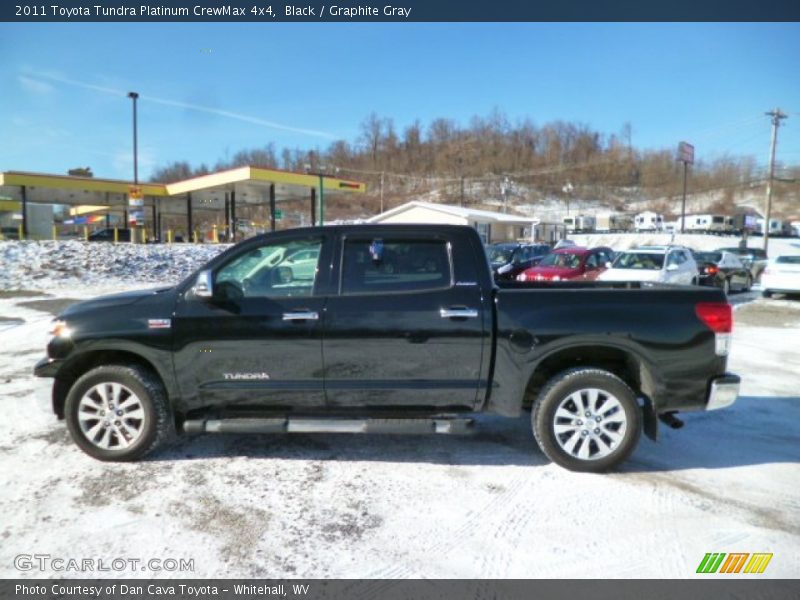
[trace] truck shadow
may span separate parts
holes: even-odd
[[[711,412],[686,413],[681,415],[686,425],[680,430],[671,430],[661,424],[659,428],[660,440],[655,444],[644,442],[627,463],[621,467],[620,472],[641,472],[670,471],[688,469],[721,469],[744,466],[789,463],[800,464],[800,396],[740,396],[735,405],[727,409]]]
[[[249,435],[208,434],[181,438],[176,444],[150,457],[149,461],[175,461],[240,456],[251,458],[298,460],[427,463],[459,466],[482,465],[545,466],[551,463],[539,450],[531,434],[529,413],[517,419],[508,419],[492,415],[477,415],[474,434],[461,436],[418,435],[301,434]],[[619,470],[620,474],[694,469],[721,469],[743,466],[800,462],[800,397],[744,396],[730,409],[708,413],[688,413],[682,416],[687,424],[679,431],[671,430],[662,424],[659,429],[660,439],[656,444],[643,437],[632,457]]]
[[[474,433],[464,435],[400,435],[332,433],[297,434],[209,434],[182,437],[176,444],[145,459],[156,461],[167,460],[200,460],[210,458],[241,456],[253,458],[297,460],[426,463],[460,466],[473,465],[503,465],[542,466],[550,463],[539,450],[533,438],[527,413],[519,419],[508,419],[491,415],[477,415]]]

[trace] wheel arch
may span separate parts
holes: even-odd
[[[55,378],[52,395],[52,408],[58,419],[64,419],[65,404],[67,396],[74,383],[83,375],[95,367],[109,365],[135,365],[145,369],[156,375],[170,398],[171,396],[166,374],[156,366],[156,362],[134,351],[117,349],[96,349],[82,353],[68,360],[59,370]]]
[[[657,437],[657,410],[653,403],[660,385],[656,370],[651,366],[645,358],[629,348],[611,344],[585,343],[555,349],[539,360],[528,378],[523,405],[530,407],[550,380],[558,374],[566,370],[579,367],[603,369],[615,375],[628,385],[642,402],[645,434],[654,441]]]

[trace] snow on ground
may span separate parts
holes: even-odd
[[[644,438],[631,459],[618,473],[603,475],[574,474],[548,463],[533,441],[528,420],[482,416],[475,434],[467,437],[365,436],[338,434],[186,437],[147,460],[133,464],[101,464],[80,452],[48,408],[50,381],[33,378],[30,370],[44,352],[50,319],[66,302],[108,289],[103,285],[66,283],[46,296],[14,291],[6,284],[0,295],[0,547],[0,577],[18,576],[12,562],[17,554],[49,554],[54,557],[195,559],[195,572],[169,575],[238,577],[465,578],[559,577],[691,578],[706,552],[774,552],[765,577],[797,577],[800,557],[800,381],[796,365],[800,364],[800,300],[756,300],[756,294],[739,295],[730,369],[743,377],[742,396],[733,407],[718,412],[685,414],[686,426],[677,432],[663,427],[657,445]],[[110,576],[150,577],[153,573],[127,570]],[[127,287],[153,285],[150,279],[126,281]],[[44,571],[43,577],[76,576],[81,574]]]
[[[0,289],[18,289],[41,290],[69,287],[80,289],[87,285],[121,285],[127,287],[132,283],[136,285],[166,283],[171,285],[178,282],[230,245],[214,245],[172,244],[145,245],[125,243],[117,244],[97,242],[69,241],[0,241]]]

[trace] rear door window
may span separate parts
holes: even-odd
[[[385,239],[380,241],[380,257],[376,257],[374,241],[368,240],[345,240],[342,258],[341,280],[340,289],[342,294],[370,294],[443,289],[452,286],[452,270],[449,245],[445,240],[397,240]]]

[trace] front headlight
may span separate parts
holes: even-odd
[[[55,337],[62,338],[71,338],[72,332],[65,321],[61,320],[54,320],[53,324],[53,328],[50,333]]]

